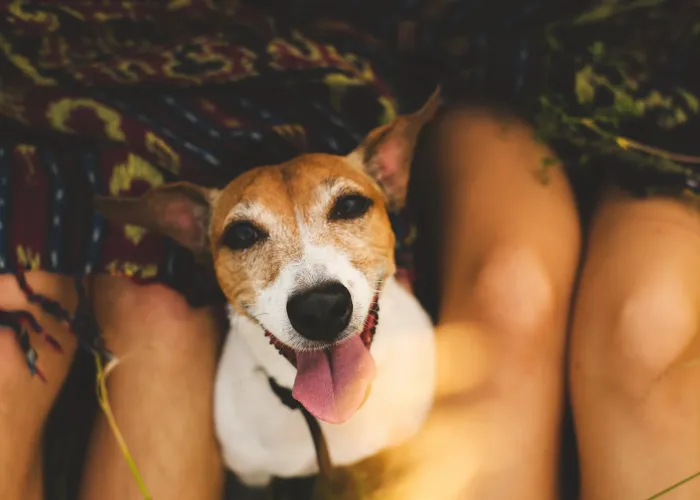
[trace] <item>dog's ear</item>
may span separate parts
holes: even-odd
[[[347,158],[353,165],[365,170],[368,174],[375,178],[385,191],[389,207],[393,209],[399,209],[404,206],[408,188],[411,163],[415,146],[419,133],[424,125],[433,118],[441,103],[439,86],[421,109],[414,113],[400,116],[390,123],[372,130],[365,139]]]
[[[108,219],[116,223],[136,225],[169,237],[199,256],[204,254],[209,250],[208,235],[212,204],[218,196],[218,190],[204,188],[185,182],[157,186],[138,198],[119,198],[96,196],[94,208]]]

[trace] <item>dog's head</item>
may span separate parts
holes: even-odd
[[[440,98],[437,91],[421,110],[372,131],[354,152],[344,157],[325,154],[306,154],[284,164],[256,168],[238,176],[222,190],[207,189],[186,183],[171,184],[156,188],[135,199],[97,197],[96,209],[116,222],[134,224],[162,233],[201,256],[210,256],[221,288],[235,310],[262,326],[274,347],[298,368],[293,394],[314,416],[329,422],[345,422],[361,405],[374,374],[374,362],[368,352],[377,318],[377,299],[384,279],[394,274],[394,237],[388,217],[388,208],[400,208],[405,200],[414,145],[421,127],[434,115]]]

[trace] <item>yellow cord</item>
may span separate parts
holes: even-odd
[[[95,362],[97,370],[97,384],[96,388],[98,401],[104,413],[130,470],[137,484],[139,490],[145,500],[153,500],[141,476],[133,458],[123,437],[119,429],[109,403],[106,382],[106,376],[104,367],[100,355],[95,353]]]

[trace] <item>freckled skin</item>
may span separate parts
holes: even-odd
[[[311,243],[320,246],[332,246],[346,253],[354,266],[364,274],[372,284],[383,276],[393,274],[395,267],[393,255],[395,238],[390,225],[384,196],[378,185],[370,176],[341,157],[323,154],[307,154],[284,164],[257,168],[240,176],[223,189],[213,205],[210,232],[211,249],[218,279],[226,296],[239,313],[246,314],[245,305],[254,302],[259,292],[275,280],[283,265],[301,257],[303,250],[300,222],[312,239]],[[253,201],[264,208],[276,222],[273,226],[262,220],[248,219],[269,234],[268,238],[247,250],[232,251],[219,243],[225,228],[231,222],[228,218],[233,208],[248,201]],[[346,221],[332,221],[327,218],[335,200],[329,196],[333,185],[351,186],[352,191],[372,199],[373,205],[362,218]]]

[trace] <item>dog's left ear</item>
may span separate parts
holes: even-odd
[[[184,182],[179,182],[156,187],[137,198],[120,198],[97,196],[94,201],[96,211],[115,223],[136,225],[169,237],[190,250],[199,258],[209,252],[209,227],[212,205],[218,197],[219,191],[212,189],[208,189]]]
[[[390,123],[372,130],[359,147],[347,156],[347,160],[354,165],[364,170],[378,181],[384,190],[390,209],[399,209],[403,207],[406,199],[410,174],[410,168],[414,150],[419,133],[424,125],[433,118],[441,103],[439,86],[421,109],[414,113],[400,116]]]

